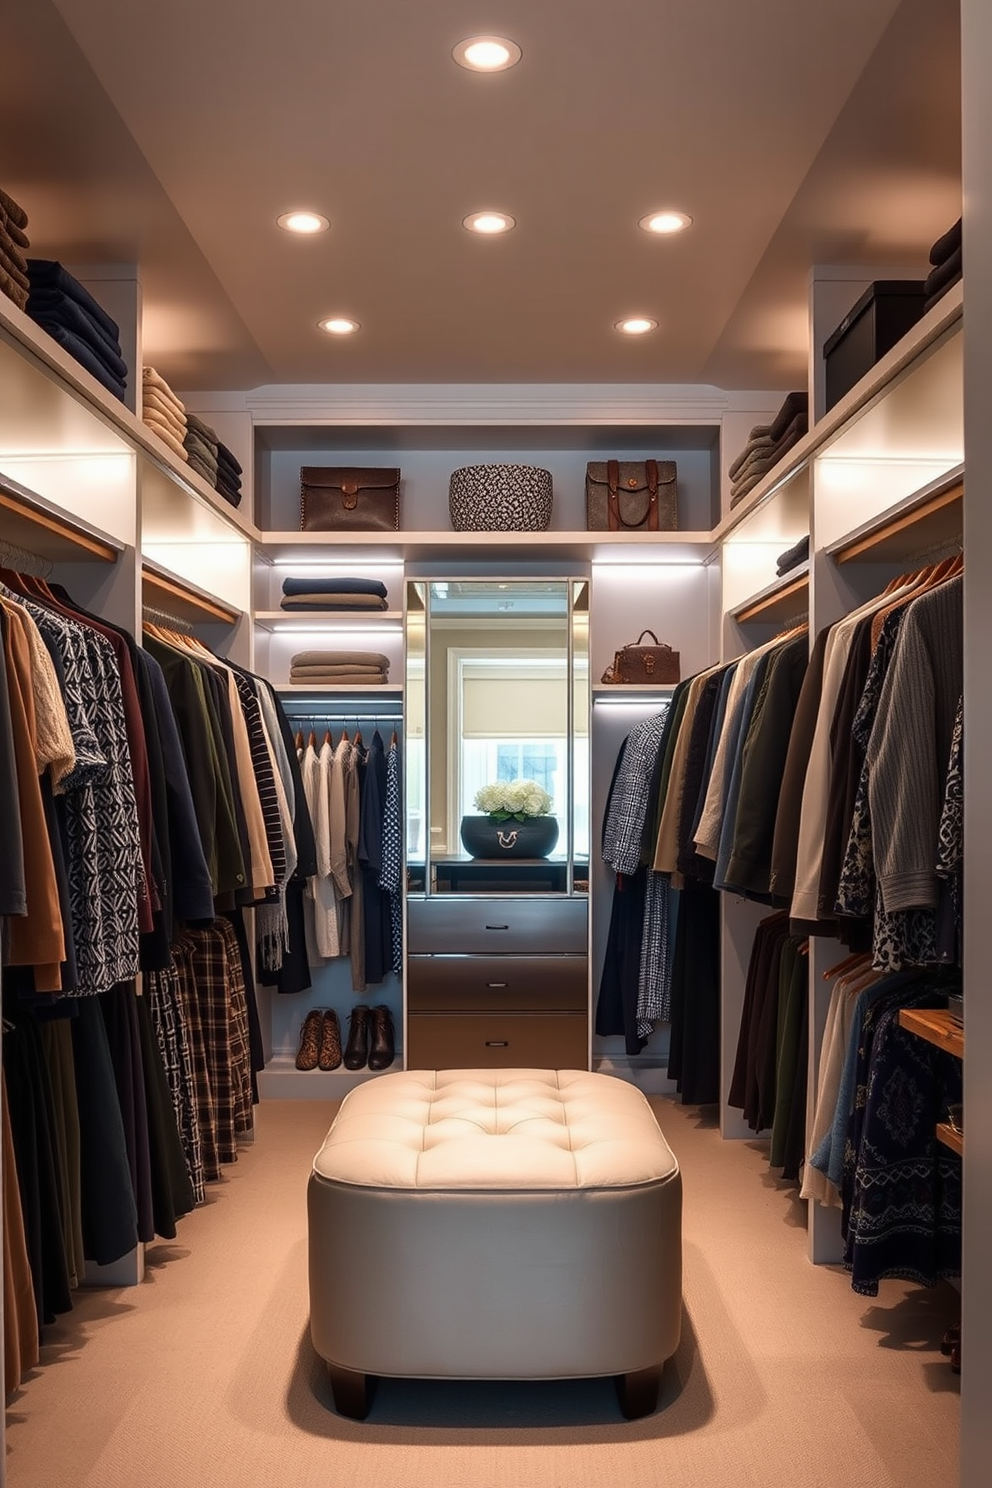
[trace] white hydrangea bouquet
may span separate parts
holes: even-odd
[[[512,819],[522,822],[530,818],[548,815],[554,805],[551,796],[533,779],[520,779],[512,781],[499,781],[486,785],[477,792],[474,799],[475,806],[493,821],[499,823]]]

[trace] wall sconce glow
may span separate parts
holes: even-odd
[[[469,231],[486,236],[498,235],[512,230],[516,226],[514,217],[504,213],[493,211],[482,211],[470,214],[463,219],[462,225]]]
[[[515,65],[522,58],[521,48],[510,39],[496,36],[478,36],[465,39],[453,47],[452,56],[457,64],[467,69],[482,72],[495,72],[505,70]]]
[[[628,317],[614,323],[614,328],[624,334],[634,336],[644,335],[658,328],[658,321],[645,317]]]
[[[353,319],[346,317],[336,316],[321,320],[318,324],[319,328],[331,335],[340,336],[350,335],[360,330],[360,323]]]
[[[280,215],[277,219],[277,225],[289,232],[300,235],[311,235],[327,231],[330,225],[329,220],[322,215],[306,210],[295,210]]]
[[[639,226],[644,230],[653,234],[662,235],[670,235],[678,233],[689,227],[692,223],[692,217],[680,211],[666,209],[649,214],[639,220]]]

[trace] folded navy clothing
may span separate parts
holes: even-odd
[[[950,288],[959,281],[962,276],[960,272],[947,283],[942,286],[938,291],[927,298],[923,303],[923,312],[924,314],[940,301]]]
[[[122,356],[119,342],[111,340],[100,323],[85,310],[83,306],[60,291],[36,290],[32,285],[27,306],[29,314],[41,324],[43,318],[56,321],[82,338],[105,363],[114,374],[126,380],[128,373],[128,367]]]
[[[238,476],[243,475],[243,468],[236,458],[231,450],[222,442],[218,441],[217,448],[219,463],[223,464],[234,474]]]
[[[46,324],[37,319],[38,324],[82,366],[88,371],[109,391],[116,397],[124,402],[126,387],[124,380],[114,376],[86,342],[57,322]]]
[[[94,337],[82,333],[74,325],[69,323],[59,314],[42,313],[32,309],[29,298],[26,310],[36,324],[50,334],[54,334],[54,328],[60,328],[68,332],[81,344],[86,346],[94,359],[102,366],[106,374],[114,381],[126,386],[127,378],[127,366],[120,357],[111,359],[104,349],[102,342],[97,342]]]
[[[242,483],[240,478],[234,478],[219,469],[216,483],[217,489],[227,496],[240,498],[242,491]]]
[[[27,264],[32,289],[53,289],[60,290],[89,312],[100,324],[112,341],[119,344],[119,326],[85,288],[59,262],[29,258]]]
[[[219,483],[216,486],[218,493],[234,507],[238,507],[242,499],[242,493],[240,490],[234,491]]]
[[[778,576],[782,576],[809,558],[810,537],[807,535],[802,538],[791,548],[779,556],[777,560],[777,570]]]
[[[929,257],[930,264],[935,267],[944,263],[956,252],[960,250],[962,245],[962,221],[960,217],[951,228],[935,241],[930,250]]]
[[[924,284],[924,292],[928,299],[936,298],[961,276],[963,267],[962,250],[960,245],[947,259],[933,269]]]
[[[780,441],[792,424],[798,414],[808,419],[808,393],[804,391],[795,391],[788,394],[769,428],[769,435],[776,442]]]
[[[387,589],[381,581],[371,579],[351,577],[317,578],[310,576],[301,578],[286,577],[283,582],[283,593],[287,595],[326,593],[348,594],[373,594],[387,599]]]

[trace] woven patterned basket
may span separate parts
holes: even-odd
[[[451,474],[449,486],[449,509],[452,528],[457,531],[544,531],[550,527],[553,497],[551,472],[542,468],[515,464],[493,464],[462,467]]]

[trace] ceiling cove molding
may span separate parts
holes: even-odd
[[[256,423],[441,423],[538,425],[549,423],[718,423],[729,402],[728,393],[712,386],[664,384],[608,385],[311,385],[260,386],[245,395],[245,405]]]

